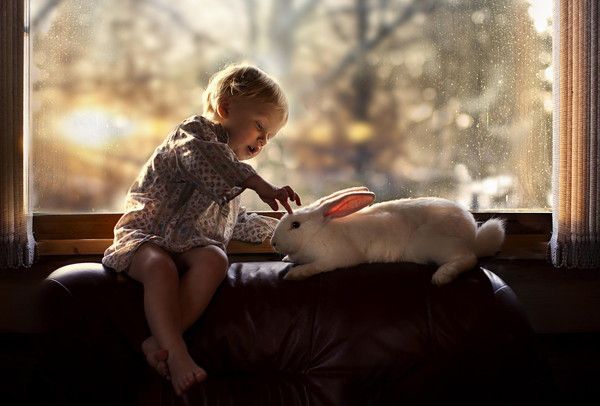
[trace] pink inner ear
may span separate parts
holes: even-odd
[[[370,193],[359,194],[355,194],[349,195],[345,197],[338,203],[333,205],[326,211],[324,215],[325,217],[336,218],[343,217],[353,213],[367,206],[372,203],[374,199],[374,194]]]

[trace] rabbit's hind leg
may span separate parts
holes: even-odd
[[[454,253],[454,255],[446,261],[441,263],[441,265],[432,276],[432,283],[438,286],[440,286],[448,283],[455,279],[459,274],[473,268],[477,263],[477,257],[472,251],[465,251],[460,253]]]
[[[284,279],[289,280],[302,280],[307,278],[315,274],[323,272],[319,267],[317,267],[315,263],[310,263],[308,264],[297,265],[293,267],[285,274]]]

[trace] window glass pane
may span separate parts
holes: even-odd
[[[185,117],[202,112],[200,96],[211,74],[230,62],[251,61],[279,79],[291,103],[290,122],[260,155],[250,162],[269,182],[293,185],[306,203],[334,190],[353,185],[368,185],[381,200],[404,197],[439,196],[457,200],[474,210],[547,209],[550,205],[551,155],[551,0],[324,0],[253,0],[31,0],[31,112],[34,203],[37,212],[96,212],[121,211],[125,193],[156,146]],[[248,209],[269,210],[250,190],[242,197]]]

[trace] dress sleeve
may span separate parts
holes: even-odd
[[[187,181],[192,182],[218,204],[224,204],[240,194],[244,189],[241,185],[248,178],[256,174],[255,170],[249,165],[239,161],[227,143],[218,139],[213,129],[205,122],[198,120],[188,120],[177,128],[172,139],[172,150],[175,156],[176,171]]]
[[[238,219],[233,231],[232,239],[246,242],[257,243],[261,243],[266,239],[271,237],[274,229],[278,223],[277,219],[256,214],[257,213],[248,214],[244,208],[240,208]]]

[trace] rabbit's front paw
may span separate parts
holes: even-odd
[[[282,260],[283,262],[287,262],[291,263],[293,262],[288,255],[287,255],[283,257]]]
[[[292,268],[284,277],[284,279],[289,280],[301,280],[305,279],[318,272],[312,265],[308,264],[299,265]]]

